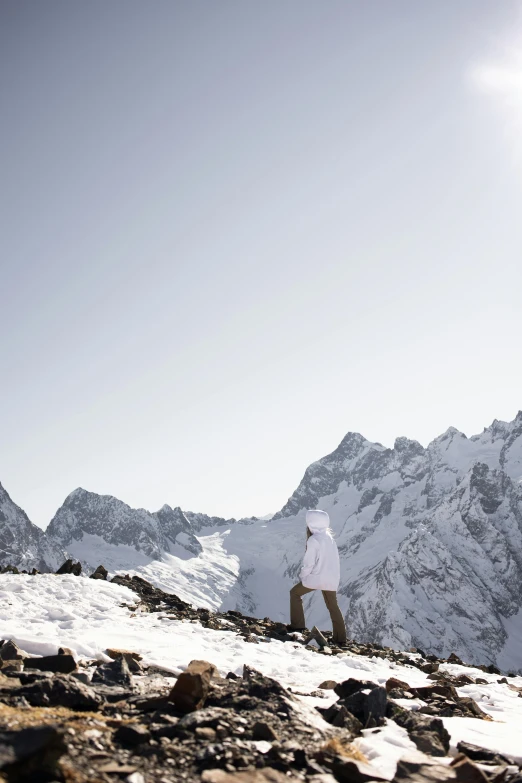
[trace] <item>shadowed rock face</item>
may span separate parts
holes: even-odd
[[[163,506],[157,513],[151,513],[143,509],[134,509],[112,496],[102,496],[78,488],[69,495],[51,522],[46,532],[49,539],[66,549],[69,548],[91,569],[98,563],[91,563],[88,544],[83,552],[82,543],[94,540],[106,543],[114,547],[130,547],[151,560],[161,558],[164,553],[175,553],[181,549],[194,556],[201,552],[201,546],[194,535],[190,522],[179,507],[174,509],[167,505]]]
[[[35,568],[42,572],[53,571],[64,559],[64,552],[62,547],[50,541],[42,530],[35,525],[31,523],[24,511],[12,501],[8,493],[0,483],[0,568],[9,565],[15,566],[22,570],[31,570]]]

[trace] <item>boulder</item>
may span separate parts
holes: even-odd
[[[90,576],[89,578],[94,579],[96,579],[107,580],[108,576],[108,572],[106,568],[102,565],[99,565],[96,569]]]
[[[181,673],[170,693],[168,698],[180,712],[187,713],[203,707],[209,692],[212,677],[217,671],[216,667],[211,663],[203,661],[192,661],[187,670]]]
[[[494,751],[469,743],[462,741],[457,744],[457,750],[472,760],[482,763],[491,763],[500,765],[502,764],[513,765],[515,762],[510,758]]]
[[[105,653],[114,660],[124,659],[131,673],[137,674],[143,671],[140,661],[142,660],[142,656],[138,653],[123,649],[113,648],[108,648]]]
[[[77,710],[97,710],[101,704],[102,700],[91,688],[79,682],[69,675],[58,674],[52,677],[42,678],[24,686],[18,690],[17,695],[24,697],[31,706],[45,707],[52,706],[62,706]]]
[[[410,691],[410,685],[404,681],[398,679],[393,677],[392,677],[387,680],[385,687],[388,694],[392,690]]]
[[[488,783],[488,777],[466,756],[462,754],[458,754],[452,761],[450,766],[456,772],[457,780],[463,783]]]
[[[378,684],[371,681],[359,680],[352,678],[346,680],[335,686],[334,691],[340,698],[345,698],[353,694],[362,689],[373,689],[379,687]]]
[[[24,669],[36,669],[43,671],[57,673],[69,674],[73,672],[77,669],[76,661],[72,655],[65,654],[61,655],[57,655],[45,656],[36,658],[28,657],[24,659]]]
[[[132,678],[129,667],[125,658],[121,657],[109,663],[102,664],[98,666],[93,675],[92,680],[93,684],[129,686],[132,685]]]
[[[331,725],[349,730],[353,737],[360,734],[364,725],[339,701],[326,708],[317,707],[318,711],[322,714],[324,719]]]
[[[432,756],[444,756],[449,752],[450,744],[450,736],[444,725],[442,720],[421,714],[417,711],[405,710],[394,704],[388,704],[386,715],[407,731],[410,738],[416,745],[419,750]]]
[[[56,572],[57,575],[62,575],[71,574],[77,576],[81,575],[82,567],[80,562],[73,563],[75,562],[71,559],[67,559],[62,565]]]
[[[325,680],[319,686],[318,685],[319,689],[333,690],[338,684],[336,681],[332,680]]]
[[[0,658],[4,661],[12,661],[19,660],[21,661],[28,657],[26,653],[23,652],[13,640],[7,640],[3,641],[0,647]]]
[[[386,689],[382,687],[375,687],[371,689],[362,689],[339,701],[342,705],[366,727],[371,727],[381,725],[386,715],[387,699]]]
[[[408,757],[398,760],[396,773],[394,780],[398,783],[403,781],[409,783],[449,783],[457,780],[457,775],[455,770],[451,767],[440,764],[430,764],[414,757],[411,758]]]

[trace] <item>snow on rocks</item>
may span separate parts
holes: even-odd
[[[444,730],[449,734],[450,753],[456,753],[462,740],[522,762],[522,753],[518,745],[522,729],[522,678],[507,678],[456,663],[426,661],[422,653],[405,653],[353,644],[350,649],[329,656],[308,648],[284,632],[284,626],[230,612],[228,624],[220,624],[207,610],[198,610],[140,580],[127,580],[135,589],[116,583],[73,576],[0,574],[0,639],[10,639],[22,649],[21,655],[3,668],[12,683],[20,677],[19,696],[14,697],[12,684],[4,699],[0,677],[0,731],[3,712],[1,702],[23,697],[31,703],[57,705],[63,701],[75,710],[88,703],[102,714],[120,714],[125,703],[145,730],[137,729],[139,737],[171,742],[198,740],[193,753],[182,749],[189,766],[203,763],[230,771],[261,762],[301,777],[330,771],[339,780],[365,772],[356,765],[367,764],[375,780],[392,780],[398,761],[421,751],[427,765],[436,753],[447,753]],[[167,696],[176,681],[163,675],[181,675],[195,659],[213,663],[222,679],[206,682],[200,710],[188,713],[186,720]],[[60,648],[76,659],[85,671],[61,674],[32,670],[30,656],[56,656]],[[135,762],[132,749],[118,750],[119,765],[130,767]],[[108,729],[121,727],[121,716],[113,727],[105,727],[109,751],[121,745]],[[225,737],[246,737],[245,746],[232,751],[225,743]],[[131,654],[141,659],[133,677],[126,666]],[[269,712],[255,699],[266,700],[283,699]],[[159,729],[149,716],[167,709]],[[325,751],[323,746],[330,736],[342,744]],[[168,770],[174,769],[167,756],[158,760]],[[253,732],[252,716],[266,728]],[[300,756],[298,750],[313,747],[313,755]],[[212,739],[224,747],[214,753]],[[445,754],[439,761],[447,765],[450,760]],[[291,738],[285,721],[292,723]],[[219,729],[225,720],[228,730]]]

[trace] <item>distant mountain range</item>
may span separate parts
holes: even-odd
[[[283,508],[270,519],[227,520],[165,506],[157,512],[133,509],[118,499],[77,489],[68,496],[45,532],[34,526],[0,485],[0,565],[12,564],[25,569],[54,570],[67,555],[80,560],[87,572],[102,563],[112,572],[136,573],[196,604],[225,609],[235,608],[256,616],[288,620],[287,591],[297,579],[305,542],[304,519],[306,508],[319,507],[329,512],[341,555],[340,601],[351,637],[403,648],[417,646],[445,657],[453,651],[469,662],[492,662],[504,670],[522,670],[522,415],[521,411],[512,422],[495,421],[479,435],[468,438],[452,427],[425,447],[401,436],[390,449],[348,432],[335,451],[308,467],[302,480]],[[320,594],[307,599],[307,621],[328,628],[328,619]]]

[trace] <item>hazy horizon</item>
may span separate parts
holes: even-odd
[[[512,420],[522,405],[520,355],[522,268],[522,5],[519,0],[418,3],[413,0],[288,0],[283,4],[157,0],[150,5],[137,1],[4,0],[0,5],[0,94],[4,111],[0,137],[2,173],[0,400],[1,431],[0,482],[34,522],[44,528],[67,495],[78,486],[152,511],[167,504],[223,517],[261,515],[281,509],[309,464],[333,450],[349,430],[389,446],[402,434],[425,445],[451,426],[473,436],[496,419]]]

